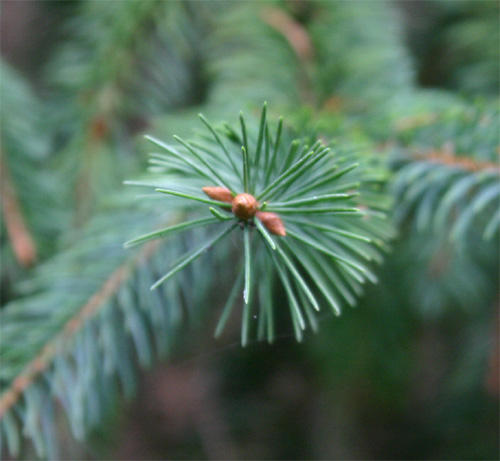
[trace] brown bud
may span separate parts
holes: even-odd
[[[247,220],[253,217],[256,213],[258,209],[258,203],[256,199],[251,195],[246,193],[242,193],[237,195],[232,201],[232,211],[239,219]]]
[[[217,200],[228,203],[232,203],[233,199],[233,196],[230,190],[224,187],[203,187],[202,189],[204,193],[212,199]]]
[[[257,217],[262,223],[270,232],[272,234],[280,236],[286,236],[286,231],[283,223],[280,217],[276,213],[270,212],[262,212],[260,211],[256,213]]]

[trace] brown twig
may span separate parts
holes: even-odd
[[[147,244],[134,260],[132,264],[128,262],[123,263],[104,283],[100,289],[82,306],[74,317],[67,321],[60,332],[53,339],[49,340],[34,359],[26,365],[19,375],[14,379],[10,387],[5,391],[0,400],[0,419],[17,401],[23,392],[36,380],[39,375],[49,367],[61,344],[67,344],[82,327],[87,319],[93,316],[114,293],[118,290],[121,285],[131,274],[133,268],[143,263],[153,254],[159,243],[158,240]]]
[[[314,48],[307,30],[289,14],[283,10],[275,7],[268,7],[262,10],[261,19],[278,32],[283,35],[295,53],[301,65],[300,83],[302,95],[304,102],[313,104],[314,100],[314,93],[309,71],[314,58]]]
[[[308,63],[312,60],[314,54],[313,47],[309,36],[304,27],[282,9],[272,7],[264,8],[262,15],[262,19],[273,28],[282,34],[287,40],[301,62]]]
[[[492,162],[483,161],[461,156],[457,156],[447,148],[440,150],[421,151],[416,153],[416,157],[437,163],[447,165],[457,166],[465,170],[475,172],[490,169],[496,169],[500,175],[500,166]]]
[[[32,237],[27,227],[20,205],[15,188],[11,180],[7,164],[3,158],[0,164],[0,189],[2,200],[2,212],[8,236],[15,254],[17,260],[22,266],[27,267],[33,265],[36,260],[37,256],[36,248]]]

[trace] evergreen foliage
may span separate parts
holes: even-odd
[[[23,268],[32,266],[38,260],[42,260],[54,251],[54,240],[67,225],[68,212],[63,209],[54,175],[50,170],[51,131],[45,129],[42,123],[45,111],[41,103],[23,77],[7,64],[2,62],[0,82],[0,96],[3,114],[9,114],[2,117],[0,126],[2,159],[1,164],[2,209],[3,209],[1,250],[2,262],[1,277],[3,290],[9,293],[13,288],[13,284],[23,273]]]
[[[177,259],[183,247],[206,239],[205,233],[200,231],[174,239],[171,245],[162,248],[153,242],[138,252],[126,254],[121,243],[148,225],[153,226],[176,219],[173,206],[167,215],[156,206],[132,205],[125,208],[109,207],[104,213],[95,217],[76,239],[79,243],[39,267],[30,279],[21,284],[20,290],[33,294],[11,302],[2,314],[2,429],[13,454],[18,455],[21,445],[20,432],[33,439],[38,455],[51,459],[58,458],[52,398],[46,396],[53,395],[66,408],[72,431],[80,440],[101,420],[119,392],[129,397],[133,395],[137,365],[148,368],[153,361],[165,357],[174,342],[187,315],[191,318],[208,294],[207,280],[200,272],[204,267],[197,266],[179,276],[176,285],[150,293],[150,286],[165,270],[168,261]],[[199,279],[196,290],[190,289],[193,277]],[[97,393],[87,393],[92,387]]]
[[[320,103],[330,96],[354,98],[351,104],[355,107],[379,101],[396,90],[401,91],[413,86],[411,59],[405,50],[402,42],[401,23],[397,21],[398,13],[389,2],[326,2],[315,4],[309,29],[317,52],[316,71],[318,82],[316,86],[321,92]],[[370,27],[375,23],[378,27]]]
[[[464,235],[472,226],[482,228],[484,238],[491,240],[498,232],[500,218],[497,205],[500,192],[500,185],[498,181],[498,168],[496,162],[498,142],[497,128],[500,120],[497,104],[477,103],[473,106],[459,103],[454,107],[449,107],[427,114],[427,119],[417,121],[414,126],[402,124],[400,128],[400,134],[397,139],[401,146],[406,146],[405,154],[396,156],[397,173],[394,183],[394,193],[396,201],[395,218],[401,222],[405,221],[409,212],[414,212],[414,222],[420,231],[434,227],[441,235],[448,233],[450,238],[457,242],[465,241]],[[404,160],[406,154],[410,159]]]
[[[195,252],[181,259],[151,288],[155,288],[218,243],[238,226],[244,231],[244,260],[235,287],[244,279],[244,308],[241,343],[246,346],[253,314],[249,300],[259,300],[259,339],[263,338],[266,330],[268,342],[274,339],[274,321],[270,297],[276,273],[284,287],[289,301],[296,339],[301,340],[306,316],[314,329],[318,329],[314,311],[320,311],[320,306],[309,285],[315,285],[338,316],[343,302],[353,305],[365,280],[376,281],[376,277],[367,264],[368,260],[382,262],[381,248],[391,231],[382,212],[385,197],[372,187],[370,199],[378,207],[377,211],[367,208],[363,198],[357,199],[356,189],[374,176],[363,157],[356,155],[342,156],[324,147],[320,141],[314,142],[307,139],[294,139],[280,117],[276,129],[271,130],[266,118],[268,106],[264,105],[259,124],[249,125],[240,112],[240,127],[234,128],[227,124],[220,135],[204,117],[199,115],[213,137],[203,142],[176,140],[182,146],[174,147],[151,137],[147,138],[165,153],[153,153],[151,161],[154,176],[148,181],[136,184],[154,187],[156,192],[195,201],[190,210],[205,217],[140,236],[125,245],[130,246],[156,239],[179,231],[223,222],[226,229]],[[260,211],[247,217],[239,215],[234,204],[240,194],[249,194],[257,200]],[[264,218],[269,213],[277,214],[283,223],[287,238],[274,237]],[[207,186],[225,189],[232,197],[228,201],[204,197],[202,191]],[[227,320],[235,301],[231,295],[217,329],[219,334]],[[255,287],[254,274],[266,274]],[[300,273],[299,264],[312,283],[308,284]],[[254,245],[256,237],[261,239],[261,246]],[[262,243],[268,252],[263,254]],[[366,164],[359,170],[359,164]],[[215,215],[210,218],[208,211]]]
[[[39,458],[61,458],[58,430],[62,410],[74,436],[83,442],[124,398],[134,397],[138,373],[170,355],[189,329],[213,329],[222,340],[240,335],[243,346],[292,333],[301,342],[308,324],[318,335],[306,340],[311,360],[334,364],[357,384],[383,374],[387,386],[376,391],[403,413],[408,397],[401,389],[409,379],[408,362],[414,334],[428,322],[462,321],[465,332],[443,406],[433,420],[434,427],[445,427],[454,411],[469,424],[485,405],[473,391],[484,373],[487,349],[492,345],[492,308],[498,301],[498,245],[500,217],[498,74],[498,53],[484,37],[498,35],[498,6],[486,1],[429,2],[442,29],[430,37],[444,48],[450,61],[445,90],[424,89],[427,49],[410,49],[405,42],[402,6],[386,1],[208,2],[138,0],[109,2],[81,1],[61,29],[62,43],[55,46],[35,91],[24,77],[3,61],[0,80],[2,174],[0,435],[3,455],[30,457],[29,439]],[[490,445],[482,449],[479,435],[467,446],[460,428],[435,429],[435,439],[460,441],[464,456],[491,458]],[[257,200],[249,215],[236,210],[235,199],[243,193]],[[206,187],[223,187],[230,198],[203,193]],[[334,332],[320,322],[342,313]],[[459,400],[471,394],[471,412]],[[402,344],[392,363],[386,355]],[[362,360],[353,364],[349,359],[358,350]],[[336,380],[324,364],[324,379]],[[355,313],[345,307],[361,304]],[[481,364],[468,373],[472,362]],[[438,447],[430,456],[441,456]]]

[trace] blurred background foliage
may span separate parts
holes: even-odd
[[[3,456],[77,459],[499,459],[498,307],[499,253],[499,3],[490,0],[354,1],[91,1],[4,1],[1,13],[1,113],[2,229],[1,241],[2,361],[1,388],[5,402],[14,394],[2,421]],[[295,343],[292,328],[285,327],[272,345],[253,342],[243,350],[239,344],[239,319],[232,319],[220,341],[212,337],[223,301],[234,251],[213,254],[153,298],[148,288],[180,249],[203,237],[197,234],[163,247],[151,246],[138,253],[122,251],[122,242],[184,212],[138,201],[121,183],[145,170],[148,148],[140,135],[147,133],[168,141],[172,135],[191,136],[200,110],[212,121],[235,121],[240,110],[257,115],[265,99],[273,117],[282,114],[293,129],[354,149],[370,152],[392,174],[385,187],[394,200],[392,216],[399,232],[378,274],[379,284],[367,286],[356,308],[346,309],[338,319],[324,312],[318,334],[307,334],[302,344]],[[15,379],[53,337],[58,348],[25,388]],[[286,300],[278,289],[273,295],[279,322]],[[106,353],[91,349],[94,338]],[[100,375],[101,360],[111,380]],[[45,403],[53,393],[57,403]],[[217,278],[208,277],[216,265]]]

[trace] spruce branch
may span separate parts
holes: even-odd
[[[281,32],[268,23],[266,14],[269,8],[274,9],[274,5],[264,4],[255,5],[247,2],[235,2],[223,4],[218,4],[213,19],[213,32],[207,39],[207,55],[208,69],[214,80],[209,90],[208,105],[219,118],[229,116],[240,111],[242,100],[247,106],[256,107],[266,100],[275,107],[296,107],[301,101],[302,72],[300,68],[301,64],[293,48]],[[243,144],[249,153],[254,147]],[[238,95],[238,98],[227,98],[227,94]],[[279,9],[286,14],[284,7]],[[241,131],[235,128],[235,132]]]
[[[68,320],[59,332],[44,345],[37,356],[27,364],[12,382],[9,388],[3,392],[0,401],[0,419],[18,400],[26,390],[30,386],[48,369],[61,349],[65,349],[83,327],[89,318],[96,315],[101,308],[115,295],[125,281],[131,274],[131,268],[143,264],[153,255],[158,246],[158,242],[149,242],[135,258],[132,262],[128,261],[116,269],[100,288],[76,313],[73,317]]]
[[[362,210],[358,205],[362,203],[364,193],[353,190],[359,181],[367,191],[374,178],[361,169],[355,174],[360,162],[353,162],[351,157],[341,158],[319,141],[309,144],[304,140],[283,135],[283,120],[278,119],[276,139],[271,138],[266,104],[264,104],[259,121],[249,124],[241,112],[239,118],[240,135],[227,123],[223,124],[224,129],[219,131],[200,114],[200,118],[210,134],[203,142],[183,140],[173,136],[182,146],[174,148],[154,138],[146,137],[155,144],[175,156],[162,156],[162,164],[155,163],[155,176],[142,183],[158,192],[195,202],[191,209],[201,214],[207,205],[214,218],[201,218],[135,238],[125,246],[168,235],[172,232],[210,224],[218,221],[225,229],[199,248],[174,263],[170,270],[153,284],[152,288],[158,287],[203,254],[236,227],[243,229],[242,248],[244,281],[243,292],[242,343],[247,345],[251,333],[250,314],[264,297],[261,293],[272,293],[270,285],[274,271],[286,290],[290,304],[291,320],[299,341],[308,321],[316,329],[314,312],[320,310],[321,304],[309,282],[318,278],[319,272],[314,263],[306,260],[322,255],[331,264],[338,266],[339,274],[333,278],[342,278],[353,287],[356,295],[360,292],[359,285],[368,280],[375,282],[376,277],[368,266],[371,261],[381,262],[381,253],[374,247],[390,236],[382,213],[377,214],[364,205]],[[341,310],[335,294],[331,293],[335,288],[319,275],[317,289],[337,313]],[[272,305],[265,308],[264,315],[267,320],[261,320],[258,336],[262,337],[267,323],[268,341],[273,339]],[[236,298],[233,289],[216,330],[216,336],[220,336]],[[289,239],[295,240],[295,245],[310,247],[311,252],[300,252],[306,261],[296,261],[293,245],[287,243]],[[210,163],[218,165],[217,172],[207,166],[199,151],[210,153]],[[177,169],[177,159],[181,158],[193,168]],[[263,258],[260,253],[259,243],[269,250],[270,258]],[[181,184],[193,192],[185,192],[175,189],[174,185]],[[373,202],[382,194],[370,190]],[[220,186],[222,177],[232,189]],[[209,197],[205,198],[196,193],[196,187]],[[254,227],[261,239],[253,239]],[[258,284],[252,274],[260,274]],[[206,184],[207,178],[211,178],[212,184]],[[373,228],[376,222],[379,226],[376,232]],[[332,169],[333,174],[323,174]],[[153,161],[160,157],[155,153]]]
[[[204,85],[190,71],[194,57],[199,54],[197,36],[205,33],[194,25],[204,23],[209,9],[202,4],[194,13],[186,2],[165,2],[153,0],[116,2],[105,5],[99,1],[91,0],[78,6],[77,14],[71,20],[71,36],[61,47],[49,63],[47,71],[56,102],[65,102],[49,119],[63,142],[59,150],[60,164],[68,189],[64,196],[71,198],[77,224],[81,225],[90,215],[100,197],[113,191],[137,164],[132,151],[132,138],[139,127],[156,114],[190,102],[192,97],[192,86]]]
[[[414,87],[414,76],[409,54],[403,45],[403,33],[396,6],[388,2],[333,2],[313,2],[314,13],[322,21],[312,21],[306,26],[315,51],[315,88],[319,89],[317,97],[320,105],[324,105],[327,110],[347,100],[352,109],[361,104],[369,110],[369,101],[378,103],[385,100],[397,90],[404,91]],[[379,24],[375,29],[371,24]]]
[[[3,116],[0,125],[1,146],[0,181],[2,204],[3,229],[8,237],[2,241],[2,277],[7,269],[7,254],[4,249],[10,245],[17,260],[21,265],[28,267],[45,258],[53,248],[57,236],[67,225],[67,215],[62,208],[57,188],[57,176],[47,165],[50,160],[50,137],[53,133],[43,123],[46,116],[46,110],[24,77],[14,70],[5,62],[1,62],[0,95]]]
[[[393,156],[395,175],[393,191],[397,205],[394,212],[397,222],[402,223],[406,221],[412,222],[420,233],[432,228],[435,232],[448,234],[450,240],[465,248],[466,233],[473,233],[479,229],[485,240],[491,240],[498,232],[498,218],[495,214],[500,196],[500,167],[498,163],[497,151],[500,140],[498,132],[499,112],[497,107],[492,104],[473,106],[456,100],[454,112],[450,117],[448,106],[434,112],[433,124],[413,124],[398,134],[400,143],[405,145],[406,149]],[[471,150],[471,142],[476,139],[482,140]]]
[[[80,238],[78,247],[70,248],[38,267],[34,277],[22,283],[22,290],[29,294],[6,305],[1,311],[2,363],[0,409],[0,432],[8,435],[8,450],[17,457],[20,449],[19,440],[21,432],[33,440],[38,456],[57,459],[57,446],[54,430],[56,422],[54,400],[62,403],[74,436],[81,440],[96,425],[119,394],[132,395],[135,385],[137,361],[143,368],[149,366],[155,358],[164,357],[179,332],[186,315],[194,313],[206,295],[207,284],[202,280],[193,288],[186,278],[199,277],[201,267],[195,264],[177,278],[179,283],[172,287],[150,291],[150,287],[171,261],[177,260],[186,246],[186,237],[190,244],[201,245],[208,240],[204,229],[190,223],[187,227],[174,220],[187,214],[172,198],[167,218],[159,202],[139,203],[131,210],[129,200],[120,194],[119,205],[92,219]],[[172,236],[166,246],[158,240],[150,241],[138,252],[125,252],[116,237],[132,236],[147,225],[161,228],[166,223]],[[226,251],[218,246],[210,255],[217,261]],[[187,236],[178,234],[181,229],[188,232]],[[212,222],[220,222],[214,217],[209,217]]]

